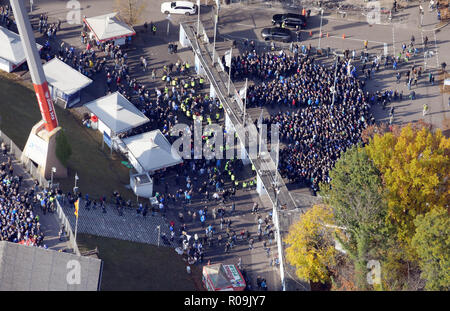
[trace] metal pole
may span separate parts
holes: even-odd
[[[75,229],[74,240],[76,244],[77,232],[78,220],[78,216],[76,216],[76,224]],[[80,212],[80,208],[78,208],[78,213]]]
[[[336,87],[337,71],[337,64],[338,66],[337,61],[338,57],[336,54],[335,59],[336,59],[335,66],[336,66],[334,80],[333,94],[332,101],[332,105],[334,105],[336,91]]]
[[[200,27],[200,0],[199,0],[197,4],[198,4],[198,13],[197,28],[197,36],[199,35],[200,29],[199,31]]]
[[[230,49],[230,57],[229,72],[228,88],[228,96],[230,93],[230,89],[231,73],[231,66],[232,50],[232,46]]]
[[[213,51],[212,61],[212,65],[216,64],[215,63],[215,52],[216,36],[217,28],[218,16],[219,12],[218,14],[218,5],[217,7],[217,14],[215,16],[214,33]]]
[[[244,103],[243,112],[243,126],[245,127],[246,122],[245,117],[246,119],[246,110],[247,94],[247,90],[248,78],[246,78],[245,91]]]
[[[51,189],[53,189],[53,170],[52,168],[51,175]]]
[[[321,14],[320,25],[319,40],[318,45],[318,49],[320,49],[321,45],[322,29],[322,23],[323,13],[323,9],[321,9]]]
[[[157,226],[158,232],[158,248],[160,245],[160,225]]]

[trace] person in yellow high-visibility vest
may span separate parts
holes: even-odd
[[[233,173],[231,176],[231,181],[235,182],[233,181],[235,181],[235,176]]]
[[[171,82],[172,86],[176,86],[177,83],[176,80],[172,80]]]
[[[187,69],[191,68],[190,67],[189,63],[187,63],[185,64],[186,68]]]
[[[220,113],[216,113],[216,120],[219,120],[220,118]]]
[[[207,121],[210,126],[212,123],[211,117],[208,115],[207,117]]]
[[[186,110],[186,115],[189,119],[191,112],[190,114],[190,110]]]
[[[166,81],[166,77],[168,76],[164,75],[162,77],[162,81]]]
[[[236,180],[234,183],[236,187],[237,188],[239,184],[240,183]]]
[[[221,102],[220,101],[219,108],[219,109],[223,109],[223,106]]]
[[[254,165],[252,163],[252,170],[255,171],[256,169]]]
[[[202,76],[199,80],[199,82],[200,88],[204,88],[203,87],[204,80]]]
[[[168,88],[166,85],[164,92],[166,93],[164,94],[167,94],[169,89]]]
[[[191,87],[194,88],[195,88],[195,80],[192,80],[191,83]]]
[[[243,189],[245,190],[247,187],[247,182],[243,182]]]
[[[199,117],[200,122],[203,122],[203,116],[201,114]]]
[[[190,85],[186,82],[185,81],[184,87],[186,90],[189,86]]]
[[[192,117],[194,121],[197,119],[197,115],[195,114],[193,114]]]

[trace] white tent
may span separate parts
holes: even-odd
[[[101,42],[106,41],[119,39],[134,35],[136,34],[133,28],[121,20],[120,19],[117,12],[88,18],[84,18],[84,22],[92,32],[97,40]],[[121,42],[115,42],[118,44],[124,44]]]
[[[59,59],[56,57],[44,65],[43,68],[46,78],[51,88],[51,92],[53,99],[60,98],[68,104],[77,104],[80,100],[80,90],[86,87],[93,82],[93,81]]]
[[[105,133],[110,137],[114,136],[120,133],[125,132],[148,122],[150,120],[138,109],[121,94],[118,91],[95,100],[85,105],[87,109],[91,111],[94,115],[98,117],[98,130],[103,133]]]
[[[155,131],[148,132],[123,139],[122,141],[126,147],[129,161],[140,174],[147,172],[151,172],[182,163],[182,159],[176,150],[172,150],[172,146],[160,130],[153,130]]]
[[[26,60],[25,52],[19,35],[5,28],[0,26],[0,69],[9,72],[13,71],[16,68],[23,64]],[[38,50],[43,49],[41,45],[37,44]]]

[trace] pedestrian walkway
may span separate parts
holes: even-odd
[[[84,206],[84,200],[80,200],[79,210],[78,227],[77,232],[82,233],[136,242],[156,245],[165,246],[169,246],[163,242],[159,237],[159,229],[161,235],[166,235],[169,239],[170,235],[168,222],[158,214],[154,216],[150,213],[145,217],[141,214],[137,214],[135,209],[124,208],[121,217],[114,206],[110,205],[106,206],[106,213],[103,213],[100,207],[94,209],[91,207],[88,211]],[[74,208],[67,203],[61,206],[73,229],[75,231],[76,219],[74,212]],[[173,243],[170,246],[175,247]]]

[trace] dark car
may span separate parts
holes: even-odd
[[[307,20],[305,16],[299,14],[287,13],[285,14],[277,14],[273,15],[272,20],[272,24],[281,26],[284,22],[286,26],[286,27],[290,27],[304,29],[307,27]]]
[[[275,27],[271,28],[264,28],[261,32],[263,39],[268,40],[273,40],[278,41],[287,42],[291,41],[291,32],[289,29],[278,27]]]

